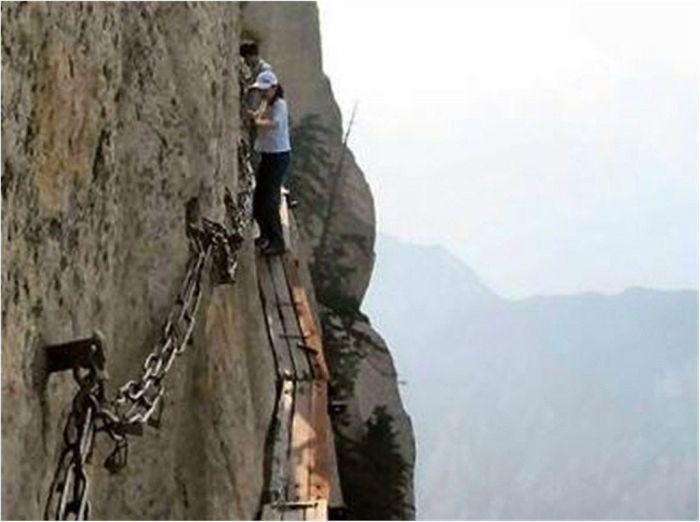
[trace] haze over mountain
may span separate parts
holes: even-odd
[[[399,374],[406,382],[402,390],[415,426],[418,449],[416,480],[418,517],[427,519],[698,519],[698,406],[697,401],[698,291],[660,291],[636,287],[612,296],[593,293],[505,300],[483,285],[476,274],[441,247],[418,247],[381,235],[377,239],[377,268],[364,306],[394,349]]]

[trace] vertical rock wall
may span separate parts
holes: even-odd
[[[40,346],[87,336],[97,327],[107,337],[107,363],[111,389],[138,375],[145,356],[156,342],[183,276],[188,253],[184,222],[187,203],[196,200],[202,215],[222,220],[224,187],[235,188],[238,128],[238,83],[237,78],[239,5],[231,3],[71,3],[2,3],[2,518],[40,518],[60,446],[60,435],[76,385],[69,374],[54,374],[47,380],[33,369]],[[274,400],[274,372],[261,319],[251,247],[247,244],[237,285],[206,286],[192,346],[168,377],[163,423],[159,431],[147,427],[145,437],[132,439],[129,464],[119,475],[109,476],[101,464],[110,446],[99,438],[90,468],[95,518],[252,518],[258,508],[263,480],[263,449]]]
[[[334,422],[343,490],[351,518],[413,518],[413,467],[415,451],[410,419],[404,410],[398,390],[398,381],[389,350],[359,308],[370,279],[374,258],[375,221],[373,200],[369,187],[350,150],[343,157],[341,116],[328,79],[323,73],[318,12],[315,2],[252,2],[243,4],[242,35],[259,41],[262,57],[270,63],[283,84],[293,120],[292,192],[300,202],[297,218],[307,251],[333,379],[331,399],[339,402],[341,409]]]

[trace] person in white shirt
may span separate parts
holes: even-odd
[[[265,255],[277,255],[283,253],[285,249],[279,212],[282,184],[288,170],[291,157],[291,146],[289,134],[289,120],[287,104],[284,98],[284,92],[275,75],[272,71],[267,70],[260,73],[250,89],[259,90],[267,104],[265,110],[261,113],[251,111],[251,115],[254,119],[257,131],[254,148],[260,155],[260,162],[256,174],[256,184],[253,202],[253,214],[260,228],[261,236],[257,241]]]

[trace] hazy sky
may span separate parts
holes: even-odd
[[[372,187],[376,204],[380,231],[417,243],[441,243],[467,262],[487,284],[506,297],[521,297],[537,293],[614,292],[633,285],[660,288],[697,288],[698,134],[699,3],[575,2],[540,3],[464,2],[321,2],[320,7],[325,68],[346,118],[356,99],[360,105],[350,144]]]

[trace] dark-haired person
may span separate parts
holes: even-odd
[[[253,202],[253,214],[260,228],[260,237],[257,242],[265,255],[277,255],[283,253],[285,249],[279,210],[281,195],[281,187],[290,163],[291,151],[288,110],[283,90],[274,73],[268,70],[260,73],[255,82],[250,88],[261,92],[263,98],[266,102],[266,109],[261,113],[252,113],[257,131],[255,149],[260,155],[260,161],[256,174],[256,184]]]
[[[272,67],[259,56],[259,52],[258,43],[250,41],[240,44],[239,53],[245,64],[248,71],[249,83],[251,83],[258,77],[261,72],[268,71],[272,71]]]
[[[253,41],[247,41],[240,44],[239,51],[241,61],[239,69],[244,89],[243,98],[243,105],[247,111],[254,111],[249,118],[245,118],[243,123],[251,139],[255,140],[256,130],[255,125],[253,121],[256,116],[260,114],[265,110],[266,106],[259,90],[250,88],[260,73],[264,71],[272,71],[272,67],[259,56],[258,44]],[[254,166],[258,164],[259,158],[255,153],[252,158]]]

